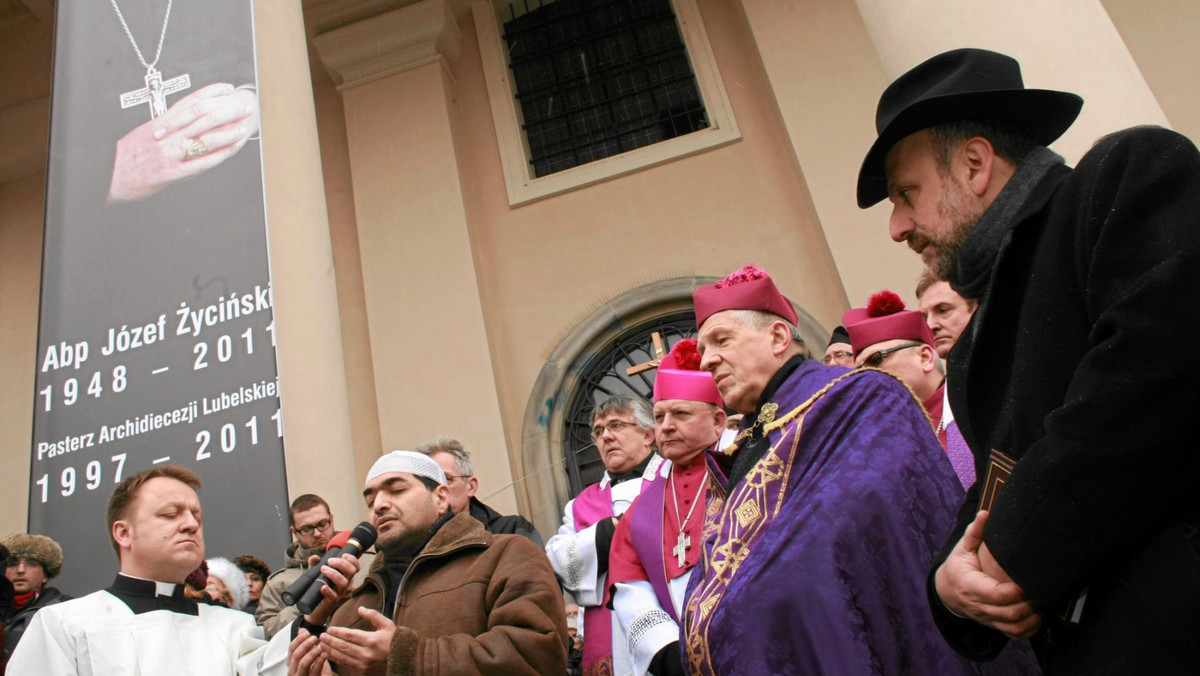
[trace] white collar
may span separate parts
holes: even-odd
[[[154,580],[150,580],[122,572],[118,573],[125,577],[154,583],[156,587],[155,595],[164,596],[171,596],[174,594],[177,583],[167,583]]]
[[[665,460],[655,452],[652,452],[650,459],[646,467],[641,476],[642,481],[652,481],[656,473]],[[606,470],[599,483],[600,490],[606,489],[611,481],[610,473]]]
[[[954,415],[950,406],[949,397],[949,387],[945,385],[943,393],[943,404],[941,420],[941,429],[946,429],[950,423],[954,421]]]

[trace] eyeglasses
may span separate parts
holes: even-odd
[[[319,521],[316,525],[307,526],[295,529],[304,536],[311,536],[316,531],[324,531],[331,526],[331,520],[327,520]]]
[[[636,427],[636,423],[619,420],[614,420],[604,425],[598,425],[592,428],[591,434],[593,439],[600,439],[606,431],[610,432],[615,435],[619,433],[627,427]]]
[[[836,360],[850,358],[848,359],[853,359],[853,354],[847,351],[839,350],[825,355],[822,362],[826,365],[831,365]]]
[[[925,343],[911,343],[881,350],[870,355],[864,359],[861,366],[866,367],[871,367],[876,368],[880,366],[886,357],[893,353],[906,349],[923,345]]]
[[[453,480],[458,479],[465,482],[473,475],[452,475],[446,474],[447,484],[453,482]]]
[[[6,568],[16,568],[22,565],[28,569],[36,567],[39,568],[44,568],[41,562],[35,559],[22,557],[18,557],[9,560],[6,564]]]

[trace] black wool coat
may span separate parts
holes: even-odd
[[[1110,674],[1195,673],[1200,652],[1200,443],[1192,425],[1200,411],[1200,207],[1200,154],[1189,139],[1162,128],[1138,127],[1103,137],[1074,168],[1055,167],[1039,182],[1015,218],[1016,225],[997,257],[989,290],[949,360],[950,401],[962,433],[975,454],[978,475],[985,476],[989,449],[1000,449],[1019,460],[993,507],[983,538],[995,558],[1041,612],[1044,628],[1031,640],[1047,674]],[[933,611],[944,636],[961,653],[976,660],[993,658],[1007,642],[1002,634],[953,616],[931,595]],[[934,565],[934,571],[962,535],[978,507],[982,480],[967,495],[956,527]],[[1064,622],[1056,613],[1086,590],[1078,624]]]

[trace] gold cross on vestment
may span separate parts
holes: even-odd
[[[678,536],[677,543],[671,552],[677,557],[678,566],[682,568],[685,562],[686,551],[690,546],[690,537],[681,531]]]
[[[660,333],[654,332],[651,336],[653,345],[654,357],[649,361],[629,367],[626,372],[627,376],[632,376],[657,367],[666,352],[665,346]]]
[[[120,103],[122,109],[126,109],[139,104],[148,103],[150,107],[151,119],[157,118],[166,113],[165,96],[190,88],[190,77],[187,73],[164,81],[159,71],[152,67],[147,70],[145,78],[145,87],[121,94]]]

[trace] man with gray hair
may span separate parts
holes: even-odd
[[[560,581],[584,610],[584,643],[582,664],[584,673],[629,673],[632,669],[632,660],[612,612],[603,605],[609,561],[609,552],[618,519],[647,485],[664,479],[658,471],[663,460],[654,451],[655,426],[652,406],[644,399],[632,393],[626,392],[609,396],[594,407],[592,415],[592,438],[606,470],[600,481],[587,487],[565,506],[562,526],[546,545],[546,551]]]
[[[963,492],[917,398],[895,376],[879,369],[835,370],[804,358],[792,338],[798,313],[764,270],[748,266],[694,292],[701,369],[710,372],[726,406],[746,415],[732,451],[725,502],[709,506],[698,562],[692,571],[681,620],[683,656],[691,674],[975,674],[978,670],[941,641],[928,608],[924,586],[926,572]],[[1001,674],[1014,667],[1002,656]]]
[[[286,646],[288,671],[292,674],[324,674],[327,661],[336,664],[340,675],[368,673],[411,674],[561,674],[566,672],[568,634],[562,597],[548,562],[525,537],[488,534],[480,523],[465,513],[454,514],[449,508],[449,491],[444,471],[429,457],[412,451],[394,451],[379,458],[368,473],[363,494],[378,536],[375,545],[379,552],[363,585],[350,591],[350,582],[360,565],[352,554],[333,559],[321,570],[331,584],[322,588],[322,602],[272,639],[271,654]],[[262,663],[273,662],[269,654]]]
[[[533,524],[519,515],[504,516],[480,501],[476,496],[479,485],[469,454],[458,440],[443,435],[421,445],[415,451],[429,455],[445,472],[449,490],[450,510],[456,514],[466,512],[482,523],[487,531],[494,534],[514,534],[526,536],[541,548],[545,545]]]

